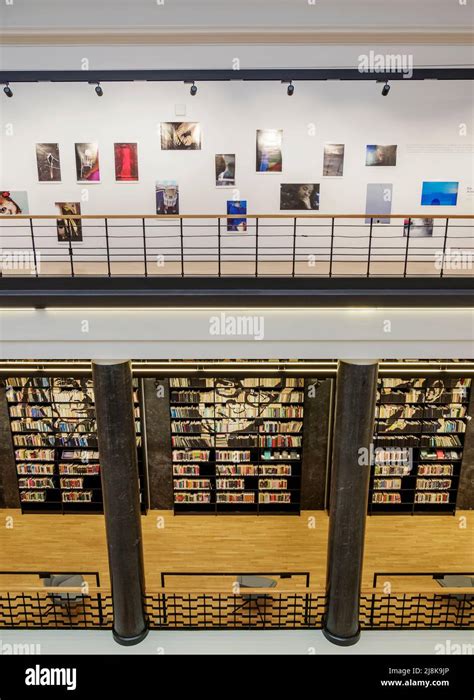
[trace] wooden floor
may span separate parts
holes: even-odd
[[[324,588],[325,576],[328,518],[324,511],[303,512],[301,516],[175,516],[169,511],[152,511],[142,519],[147,588],[151,590],[160,586],[160,572],[165,571],[267,572],[288,571],[310,571],[312,588]],[[367,518],[363,587],[371,587],[373,571],[394,572],[422,571],[431,572],[472,572],[474,568],[474,512],[460,511],[454,516],[373,516]],[[108,586],[109,580],[103,516],[22,515],[18,510],[1,510],[0,515],[0,571],[44,570],[48,572],[63,571],[99,571],[102,585]],[[194,579],[170,578],[166,583],[167,588],[194,590],[229,590],[233,578],[199,578]],[[419,579],[415,581],[397,579],[392,590],[439,590],[438,584],[430,580]],[[4,575],[0,577],[0,588],[23,585],[38,585],[38,579],[33,577]],[[300,579],[284,580],[285,589],[301,587]]]

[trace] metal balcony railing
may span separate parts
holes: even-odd
[[[303,214],[297,215],[263,215],[227,216],[201,214],[177,216],[149,215],[91,215],[58,217],[54,215],[0,216],[0,268],[3,276],[66,277],[226,277],[416,277],[471,276],[474,265],[473,216],[407,215],[378,215],[353,214],[333,215]]]

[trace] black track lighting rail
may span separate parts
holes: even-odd
[[[192,69],[182,70],[178,69],[162,70],[80,70],[0,70],[0,84],[44,82],[82,82],[87,83],[148,81],[155,82],[240,81],[322,81],[331,80],[354,81],[376,81],[381,82],[401,80],[474,80],[474,67],[453,67],[434,67],[414,68],[409,79],[403,72],[397,70],[380,72],[360,71],[356,68],[272,69]]]

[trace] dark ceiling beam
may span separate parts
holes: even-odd
[[[30,70],[26,71],[6,70],[0,71],[0,83],[63,82],[121,82],[144,81],[160,82],[201,81],[280,81],[284,80],[303,81],[321,81],[332,80],[355,81],[385,81],[408,80],[402,72],[396,71],[368,72],[360,71],[356,68],[331,68],[297,69],[283,68],[281,69],[249,69],[233,70],[221,69],[153,70],[92,70],[88,71],[78,70],[71,71],[53,70]],[[450,67],[444,68],[430,67],[428,68],[413,68],[413,74],[409,80],[474,80],[474,67]]]

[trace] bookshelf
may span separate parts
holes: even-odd
[[[6,392],[14,450],[21,508],[23,513],[99,513],[103,511],[99,453],[98,449],[93,384],[91,378],[23,377],[7,378]],[[140,479],[143,484],[143,467],[141,457],[141,437],[138,395],[135,387],[135,408]]]
[[[171,441],[175,513],[265,513],[292,514],[300,512],[304,380],[297,378],[207,378],[170,378],[170,393]]]
[[[454,514],[463,453],[471,385],[471,379],[451,377],[443,378],[420,378],[412,379],[383,377],[379,379],[378,385],[374,440],[375,456],[371,472],[369,500],[369,513]]]

